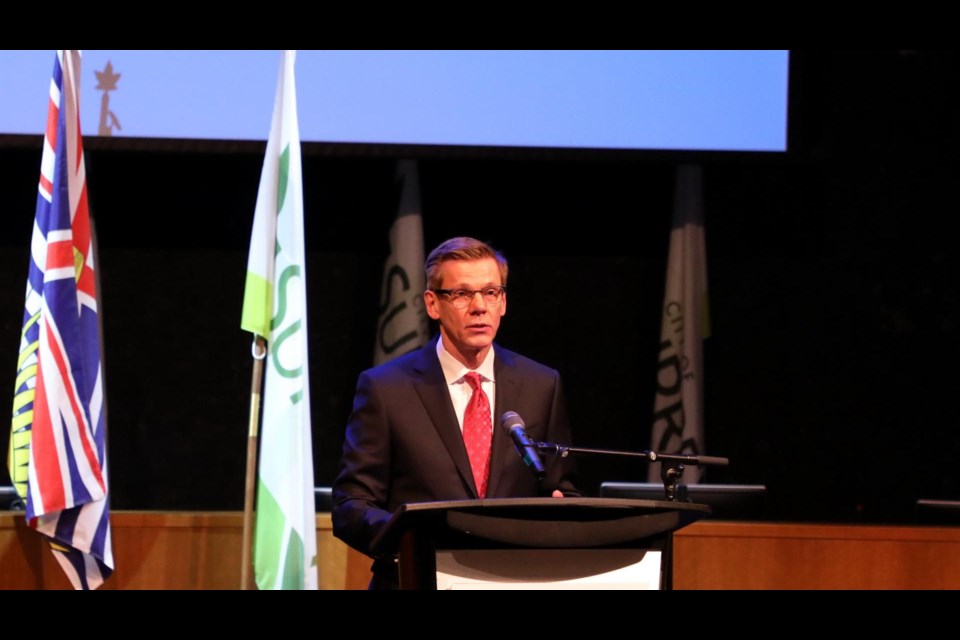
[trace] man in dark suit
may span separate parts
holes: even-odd
[[[398,506],[410,502],[490,498],[579,495],[572,482],[572,469],[569,460],[554,458],[544,460],[546,472],[541,481],[526,467],[505,430],[492,428],[505,411],[514,411],[524,418],[530,439],[565,444],[571,441],[558,372],[493,343],[507,304],[507,261],[488,244],[469,238],[454,238],[439,245],[427,258],[424,300],[428,315],[439,322],[440,335],[421,349],[360,374],[353,410],[348,423],[340,472],[334,484],[333,534],[365,554],[375,556],[370,544]],[[388,586],[396,580],[392,558],[376,558],[373,586]]]

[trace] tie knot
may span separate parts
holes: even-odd
[[[467,382],[474,391],[480,389],[481,385],[481,377],[479,373],[475,372],[470,372],[466,374],[465,378]]]

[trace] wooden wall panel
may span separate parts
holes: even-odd
[[[859,526],[717,522],[705,521],[690,526],[675,534],[674,581],[675,589],[960,589],[960,527]],[[239,589],[242,514],[233,512],[115,512],[112,521],[117,570],[103,589]],[[0,512],[0,589],[69,589],[70,585],[44,542],[25,526],[22,514]],[[370,560],[333,537],[329,514],[318,514],[316,522],[321,589],[365,589],[369,580]]]
[[[675,534],[674,585],[675,589],[960,589],[960,528],[940,527],[821,525],[718,522],[704,521],[685,528]]]
[[[242,538],[242,514],[233,512],[116,512],[111,515],[113,545],[117,569],[102,589],[238,589],[240,582],[240,553]],[[0,512],[0,589],[69,589],[70,585],[46,544],[39,535],[27,528],[22,514]],[[333,538],[329,514],[317,514],[317,539],[321,589],[364,589],[369,581],[370,560]]]

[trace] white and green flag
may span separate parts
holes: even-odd
[[[398,163],[397,174],[398,215],[389,232],[389,239],[391,252],[385,263],[373,363],[377,365],[422,346],[429,340],[429,326],[423,298],[425,286],[424,261],[424,247],[417,166],[414,160],[402,160]]]
[[[255,579],[259,589],[316,589],[318,580],[309,387],[301,161],[294,74],[295,51],[283,52],[270,131],[255,210],[241,327],[267,339],[254,546]]]
[[[705,238],[702,205],[701,169],[697,166],[682,166],[678,168],[672,230],[670,239],[663,312],[651,448],[662,453],[697,455],[704,453],[702,340],[709,335]],[[686,485],[700,481],[702,469],[697,466],[686,466],[682,480]],[[648,481],[660,481],[660,464],[650,464]]]

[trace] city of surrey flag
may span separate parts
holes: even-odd
[[[389,232],[390,254],[385,262],[374,352],[374,364],[378,365],[423,346],[429,339],[428,321],[423,298],[425,287],[424,260],[424,248],[417,165],[414,160],[401,160],[398,164],[397,175],[398,209],[397,217]]]
[[[701,169],[697,166],[680,166],[677,174],[673,224],[670,237],[657,378],[651,448],[662,453],[696,455],[704,453],[702,340],[709,336],[705,239],[702,205]],[[683,477],[683,483],[692,484],[700,480],[703,472],[699,466],[686,466]],[[650,464],[649,482],[660,482],[660,465]]]
[[[254,553],[255,580],[259,589],[314,589],[318,588],[315,507],[309,387],[301,158],[294,77],[295,51],[284,51],[282,57],[271,126],[256,203],[241,324],[242,328],[266,339],[265,380],[258,474]]]
[[[114,567],[109,516],[106,452],[106,429],[94,242],[87,200],[85,166],[79,116],[80,52],[58,50],[49,89],[48,110],[32,239],[15,391],[9,457],[10,475],[25,505],[28,525],[46,537],[54,554],[75,589],[97,589],[111,574]]]

